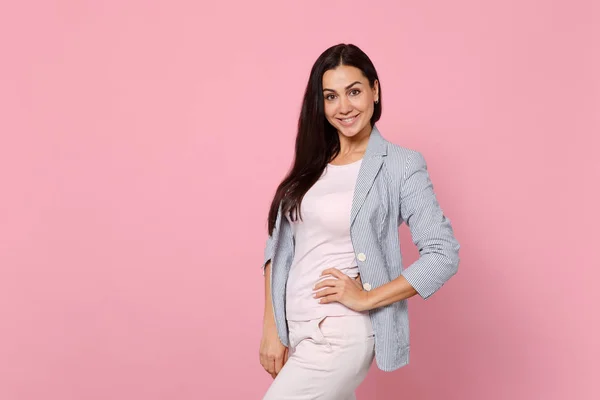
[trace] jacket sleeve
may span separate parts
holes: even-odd
[[[266,241],[264,252],[264,259],[262,267],[262,273],[264,277],[266,268],[265,268],[268,261],[272,258],[274,251],[274,242],[273,237],[276,233],[276,227],[273,232],[273,235],[268,236],[267,240]]]
[[[419,259],[405,269],[401,273],[423,299],[427,299],[458,271],[459,259],[459,252],[460,246],[454,235],[450,219],[445,216],[437,200],[427,168],[426,161],[420,152],[415,151],[408,159],[403,174],[400,191],[400,213],[410,230],[413,242],[417,246],[419,253]]]
[[[272,234],[269,236],[267,238],[264,250],[264,257],[262,267],[262,271],[263,277],[265,274],[265,268],[268,261],[272,259],[275,249],[276,242],[275,238],[277,238],[278,234],[281,216],[281,209],[282,205],[280,204],[279,206],[275,224]]]

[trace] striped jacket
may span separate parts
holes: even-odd
[[[444,214],[436,198],[424,158],[420,152],[402,147],[385,140],[374,125],[358,175],[351,210],[350,233],[364,290],[371,290],[403,275],[423,299],[427,299],[458,271],[460,245],[456,239],[449,219]],[[369,311],[375,335],[375,356],[378,367],[384,371],[392,371],[409,363],[409,327],[407,299]],[[280,205],[273,234],[267,238],[264,254],[263,273],[265,264],[271,259],[271,289],[273,309],[279,338],[285,346],[289,346],[288,333],[285,311],[286,284],[294,253],[294,239],[289,221],[283,217]],[[419,251],[419,260],[403,269],[399,238],[399,226],[406,221],[413,240]]]

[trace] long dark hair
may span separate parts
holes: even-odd
[[[341,65],[352,66],[360,69],[369,82],[370,86],[374,87],[375,80],[379,81],[377,72],[371,60],[361,49],[352,44],[338,44],[327,49],[318,58],[313,65],[304,95],[298,125],[295,147],[295,155],[292,167],[277,189],[271,204],[268,219],[268,233],[272,235],[280,202],[282,206],[282,218],[291,211],[295,221],[297,215],[302,215],[298,211],[305,194],[320,177],[327,164],[339,154],[340,148],[339,137],[335,128],[327,121],[324,111],[324,101],[322,79],[325,72]],[[379,102],[374,105],[374,111],[370,121],[371,127],[379,120],[382,111],[381,88],[379,84]]]

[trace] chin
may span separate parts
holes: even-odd
[[[354,127],[350,128],[341,126],[339,127],[337,127],[338,132],[342,133],[344,136],[349,137],[353,137],[359,134],[362,130],[362,127],[361,129],[353,128]]]

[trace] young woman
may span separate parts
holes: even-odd
[[[264,398],[270,400],[301,399],[355,399],[354,391],[364,379],[374,358],[380,370],[391,371],[406,365],[409,359],[409,334],[407,299],[417,293],[426,300],[457,272],[460,246],[454,236],[450,220],[445,216],[436,198],[423,156],[419,152],[386,141],[375,126],[382,113],[381,86],[374,65],[363,51],[351,44],[338,44],[323,52],[313,66],[305,93],[299,120],[293,167],[278,187],[271,205],[268,222],[269,232],[265,250],[264,268],[266,297],[262,340],[260,346],[260,363],[275,378]],[[405,269],[402,264],[398,228],[402,222],[406,222],[420,254],[419,259]]]

